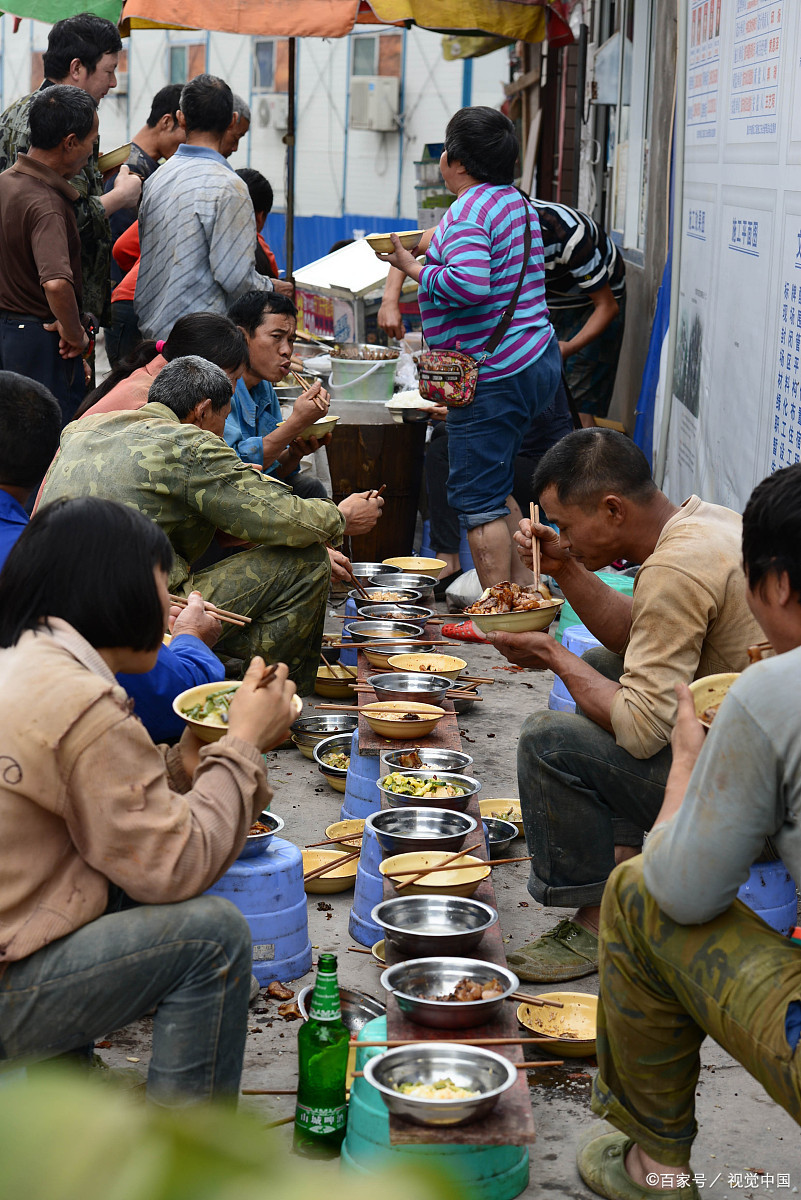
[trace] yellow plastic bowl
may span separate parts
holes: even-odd
[[[221,739],[227,731],[227,727],[190,719],[183,710],[191,707],[216,691],[226,691],[232,688],[236,689],[241,686],[241,682],[221,681],[196,686],[181,693],[175,697],[172,706],[173,710],[196,734],[202,740],[210,743]],[[292,699],[293,710],[291,720],[296,720],[302,712],[303,702],[297,694]]]
[[[564,599],[556,599],[536,609],[524,611],[495,614],[474,614],[467,612],[461,615],[469,619],[483,632],[500,631],[513,633],[539,631],[545,631],[559,615]]]
[[[319,419],[307,427],[299,434],[294,436],[307,440],[311,437],[321,438],[334,430],[336,424],[340,418],[339,415],[335,415],[327,414],[326,416]],[[286,422],[280,421],[277,427],[279,427]]]
[[[521,1025],[538,1035],[553,1039],[540,1047],[544,1053],[554,1051],[565,1057],[585,1057],[595,1054],[597,1025],[597,996],[582,993],[555,991],[537,994],[535,998],[557,1001],[563,1003],[563,1008],[541,1007],[523,1003],[517,1008],[517,1017]]]
[[[431,733],[445,714],[445,710],[437,706],[418,702],[397,701],[387,702],[373,702],[360,708],[360,712],[376,734],[394,740],[406,740],[424,737]],[[379,714],[388,711],[402,713],[419,713],[421,719],[414,721],[400,721]]]
[[[490,864],[469,854],[460,859],[451,870],[435,872],[402,888],[400,895],[434,895],[468,897],[474,893],[482,881],[490,875]],[[396,876],[392,873],[398,870],[417,869],[422,870],[426,867],[437,866],[452,857],[453,851],[417,851],[395,855],[384,859],[379,866],[381,873],[389,877],[395,885],[409,880],[410,875]]]
[[[332,669],[323,664],[318,669],[315,684],[315,693],[324,697],[338,699],[349,699],[354,695],[353,684],[357,681],[354,674],[350,674],[338,664],[332,664]]]
[[[372,945],[371,950],[374,959],[382,965],[386,965],[385,939],[381,939]]]
[[[114,149],[98,155],[98,169],[101,175],[125,164],[131,152],[132,144],[129,142]]]
[[[349,853],[361,846],[361,838],[365,824],[364,819],[348,819],[335,822],[326,827],[325,836],[337,842],[329,848]]]
[[[467,665],[467,661],[447,654],[429,653],[424,655],[415,653],[406,653],[389,656],[388,665],[396,671],[415,672],[426,672],[448,678],[455,682]]]
[[[390,233],[374,233],[367,235],[365,239],[375,253],[392,253],[395,249]],[[405,249],[410,250],[416,246],[425,231],[420,229],[410,231],[398,231],[397,235]]]
[[[510,821],[516,825],[519,836],[524,836],[522,817],[521,803],[519,799],[513,798],[486,798],[478,802],[481,818],[496,817]],[[511,807],[511,813],[508,817],[504,815]]]
[[[706,709],[714,705],[720,705],[724,699],[730,687],[739,677],[739,673],[720,673],[701,678],[692,682],[689,686],[694,702],[696,717],[707,728],[711,728],[711,721],[705,719],[703,715]]]
[[[442,571],[447,565],[445,561],[435,558],[410,556],[408,557],[396,557],[383,560],[384,565],[393,567],[404,573],[423,574],[437,579]]]
[[[398,656],[394,652],[392,647],[387,647],[383,649],[368,648],[369,643],[361,643],[357,645],[359,649],[364,654],[370,664],[375,667],[380,669],[387,670],[392,669],[390,665],[393,659]],[[427,654],[420,654],[418,657],[427,662],[430,656]]]
[[[327,874],[304,882],[306,894],[330,894],[347,891],[354,886],[356,876],[358,860],[354,859],[350,862],[334,868]],[[303,868],[304,874],[327,863],[348,857],[342,851],[333,849],[302,850]]]

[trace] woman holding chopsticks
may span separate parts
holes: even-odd
[[[0,741],[0,1036],[5,1062],[40,1060],[71,1051],[156,1009],[147,1096],[163,1106],[237,1095],[245,1045],[252,947],[247,921],[228,900],[202,895],[227,869],[240,851],[253,821],[272,799],[262,754],[286,738],[295,688],[284,665],[268,667],[256,657],[230,705],[228,730],[219,742],[203,746],[188,729],[177,747],[156,747],[134,714],[114,674],[148,672],[155,662],[170,610],[166,579],[173,560],[170,543],[159,527],[131,508],[95,497],[53,502],[33,518],[12,549],[0,576],[0,682],[5,706]]]

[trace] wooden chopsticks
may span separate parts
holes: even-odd
[[[416,646],[461,647],[462,643],[458,642],[430,640],[399,636],[393,639],[384,639],[364,643],[351,641],[341,642],[330,642],[326,643],[326,649],[345,649],[369,650],[402,644]],[[491,680],[487,682],[495,682]]]
[[[518,992],[512,992],[508,999],[520,1001],[535,1006],[545,1006],[562,1009],[564,1007],[563,1003],[544,999],[538,997],[530,996],[524,993]]]
[[[447,1038],[448,1043],[469,1046],[505,1046],[539,1044],[553,1042],[553,1037],[490,1037],[488,1038]],[[390,1048],[420,1044],[421,1038],[416,1039],[406,1039],[363,1041],[352,1040],[350,1044],[355,1047],[364,1048],[386,1047]]]
[[[360,856],[361,850],[360,848],[353,852],[344,856],[339,856],[334,860],[310,871],[304,874],[303,878],[304,883],[310,880],[315,879],[353,861]]]
[[[533,572],[534,578],[534,585],[536,590],[540,589],[541,578],[540,574],[541,554],[540,540],[533,532],[533,527],[532,530]],[[531,501],[530,508],[530,517],[532,526],[539,523],[539,506]]]
[[[399,884],[395,884],[395,890],[399,891],[427,875],[432,868],[422,870],[416,869],[387,872],[394,881],[395,876],[410,875],[413,876]],[[449,869],[449,865],[482,846],[482,842],[478,842],[473,845],[462,849],[432,869],[438,870]]]
[[[518,857],[489,860],[480,864],[469,864],[466,869],[472,869],[480,865],[492,868],[509,863],[531,861],[533,856]],[[433,865],[415,877],[418,879],[427,874],[454,869],[445,863]],[[409,869],[393,870],[388,873],[391,879],[415,873],[417,869],[413,871]],[[396,887],[396,890],[416,881],[411,879]],[[461,854],[467,854],[466,850]]]
[[[337,677],[334,671],[331,663],[325,656],[321,649],[320,656],[323,662],[330,672],[333,680],[336,680]],[[349,667],[342,663],[339,663],[343,670],[352,678],[357,678],[357,673],[354,669]]]
[[[243,627],[251,623],[253,618],[219,608],[210,602],[204,601],[204,609],[211,615],[224,622]],[[188,603],[187,599],[170,593],[169,598],[171,605],[179,607],[183,609],[187,607]]]

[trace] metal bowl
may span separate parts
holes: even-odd
[[[351,637],[354,642],[361,643],[392,640],[399,641],[407,641],[418,636],[418,627],[410,623],[386,620],[359,620],[345,623],[344,634]]]
[[[415,1124],[427,1126],[455,1126],[467,1124],[485,1116],[493,1109],[501,1095],[514,1085],[518,1072],[514,1064],[499,1054],[483,1048],[439,1042],[431,1042],[396,1048],[366,1060],[363,1076],[380,1094],[389,1111]],[[426,1100],[404,1095],[394,1089],[403,1082],[432,1082],[449,1077],[455,1084],[482,1093],[472,1099],[454,1100]]]
[[[401,809],[387,809],[370,815],[365,822],[375,835],[383,853],[390,855],[409,851],[429,849],[459,851],[467,836],[474,832],[478,824],[475,818],[457,811],[432,807],[412,807]]]
[[[431,770],[439,772],[458,773],[463,773],[473,764],[473,758],[466,753],[441,749],[430,749],[420,746],[417,750],[423,760],[420,770]],[[380,759],[381,763],[390,772],[410,769],[401,762],[400,758],[412,752],[403,750],[388,750],[381,753]]]
[[[247,859],[255,857],[263,853],[269,846],[272,840],[284,827],[284,820],[264,809],[259,815],[257,820],[271,827],[271,831],[267,833],[248,834],[245,845],[238,855],[238,859]]]
[[[374,690],[377,700],[383,701],[408,700],[439,705],[452,685],[451,681],[444,677],[422,673],[387,673],[369,677],[367,682]]]
[[[481,790],[481,783],[469,776],[453,773],[407,769],[391,772],[425,780],[435,779],[458,788],[460,794],[440,797],[404,795],[382,787],[383,775],[376,783],[383,800],[392,808],[417,807],[423,806],[440,808],[464,813],[469,804],[470,798]]]
[[[419,604],[421,597],[421,591],[408,587],[394,587],[390,589],[382,588],[380,584],[372,584],[374,585],[365,587],[366,597],[356,590],[351,591],[347,594],[354,602],[358,611],[365,607],[370,607],[376,604]],[[374,600],[375,593],[380,594],[387,590],[397,593],[401,598],[397,601]]]
[[[380,576],[393,574],[397,574],[393,568],[387,567],[383,562],[358,562],[350,564],[350,569],[354,577],[365,587],[374,576]]]
[[[380,579],[371,576],[370,582],[372,586],[380,585],[384,590],[394,590],[398,588],[410,588],[419,591],[424,603],[434,600],[434,588],[437,582],[435,577],[427,575],[402,572],[381,574]]]
[[[461,714],[469,711],[473,708],[478,690],[477,686],[469,683],[462,683],[458,680],[451,683],[451,691],[464,693],[464,698],[458,697],[454,695],[450,696],[456,713]]]
[[[376,604],[364,605],[359,609],[359,616],[367,621],[374,620],[395,620],[415,625],[421,634],[433,612],[432,609],[416,605],[386,602]]]
[[[505,1000],[518,990],[520,985],[518,977],[510,970],[497,964],[465,957],[429,957],[409,960],[391,967],[382,973],[380,982],[387,991],[392,992],[401,1011],[414,1023],[440,1029],[465,1029],[485,1024],[499,1013]],[[463,978],[485,985],[495,978],[503,989],[497,998],[472,1001],[441,1001],[432,998],[452,991]]]
[[[356,990],[340,987],[339,992],[342,1021],[352,1035],[358,1034],[370,1020],[384,1015],[387,1007],[368,994]],[[297,996],[297,1004],[304,1022],[308,1020],[308,1012],[307,1005],[310,1000],[314,984],[303,987]]]
[[[464,955],[476,948],[487,930],[498,922],[498,914],[491,906],[471,898],[430,896],[398,896],[375,905],[371,913],[372,920],[383,929],[386,942],[398,954],[413,958],[435,955]]]
[[[345,782],[347,777],[347,768],[338,768],[323,762],[322,755],[336,750],[350,755],[352,740],[352,732],[346,732],[327,737],[315,743],[312,748],[312,754],[320,772],[330,780]]]
[[[486,827],[489,845],[490,860],[503,857],[513,841],[518,835],[517,825],[512,822],[497,818],[484,817],[483,822]]]
[[[290,729],[292,739],[305,756],[312,759],[314,746],[322,740],[332,736],[337,733],[351,733],[358,727],[358,717],[354,712],[353,716],[346,714],[302,718],[294,722]]]

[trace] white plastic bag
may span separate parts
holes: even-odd
[[[458,577],[446,590],[445,598],[449,611],[462,611],[477,600],[483,592],[482,587],[475,569],[471,569]]]

